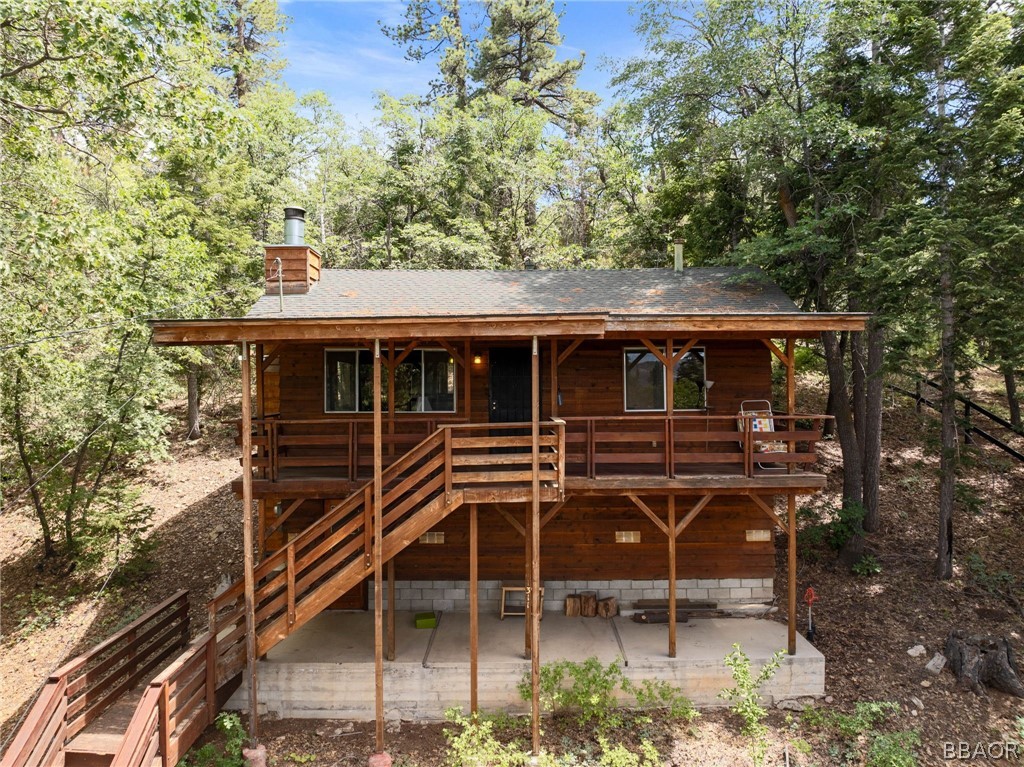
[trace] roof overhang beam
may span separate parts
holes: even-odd
[[[809,338],[816,337],[823,331],[863,331],[870,315],[866,313],[805,313],[765,314],[663,315],[658,317],[617,315],[609,318],[605,330],[608,337],[638,333],[656,336],[670,336],[681,337],[692,334],[706,339],[717,335],[742,336],[754,338],[805,337]]]
[[[604,336],[607,317],[603,315],[533,315],[508,317],[486,316],[418,318],[301,319],[271,318],[208,320],[159,320],[151,322],[154,343],[161,345],[204,345],[233,344],[245,341],[256,343],[277,342],[307,342],[374,339],[389,340],[404,340],[418,338],[481,338],[526,339],[533,337],[571,337],[600,338]]]

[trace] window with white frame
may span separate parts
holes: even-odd
[[[397,412],[456,412],[456,375],[454,359],[444,349],[413,349],[395,369],[395,408]],[[326,349],[325,354],[325,412],[373,412],[373,364],[372,353],[366,349]],[[385,371],[382,377],[382,408],[387,410],[390,397],[389,377]]]
[[[666,407],[664,364],[648,347],[624,348],[623,362],[624,368],[624,410],[633,412],[654,411],[664,411]],[[706,407],[706,356],[704,347],[693,347],[675,364],[673,373],[673,410],[699,409]]]

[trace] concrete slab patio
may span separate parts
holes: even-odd
[[[634,680],[661,679],[676,685],[698,706],[722,705],[717,692],[731,685],[731,677],[722,660],[737,642],[758,667],[786,644],[786,625],[774,621],[750,618],[698,618],[679,625],[677,658],[667,657],[668,625],[639,624],[622,617],[610,619],[570,617],[546,612],[541,625],[541,663],[564,659],[579,661],[595,656],[604,664],[621,658],[625,675]],[[259,697],[263,712],[290,718],[336,718],[371,720],[374,714],[373,613],[326,611],[273,649],[259,665]],[[443,612],[435,631],[414,628],[413,613],[396,613],[396,661],[385,662],[385,708],[389,719],[423,720],[440,719],[449,706],[469,707],[469,613]],[[481,710],[523,712],[527,710],[516,689],[530,665],[524,657],[524,626],[522,618],[500,619],[491,613],[480,615],[479,697]],[[765,693],[774,699],[824,695],[824,657],[802,637],[798,637],[797,655],[787,656]],[[244,710],[246,694],[243,686],[226,707]]]

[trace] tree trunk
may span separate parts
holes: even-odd
[[[880,471],[882,436],[882,412],[884,392],[883,367],[884,345],[884,331],[876,322],[870,322],[867,331],[867,352],[865,419],[857,430],[862,437],[863,449],[863,501],[865,509],[864,528],[866,532],[877,532],[881,525],[879,504],[880,494]]]
[[[959,458],[956,421],[955,340],[954,304],[951,269],[947,258],[940,279],[941,338],[940,345],[941,373],[941,447],[937,555],[936,575],[941,580],[951,579],[953,572],[954,531],[953,526],[954,504]]]
[[[240,62],[247,56],[245,7],[241,0],[235,0],[234,7],[238,15],[235,21],[235,39],[233,47],[233,51]],[[242,104],[248,94],[249,84],[243,63],[236,63],[234,71],[234,94],[238,104]]]
[[[851,357],[851,375],[853,396],[852,400],[854,425],[859,449],[863,454],[865,447],[865,439],[864,430],[866,418],[867,403],[866,356],[864,332],[853,332],[850,337]],[[855,303],[851,301],[851,311],[859,311]]]
[[[835,416],[834,392],[830,385],[829,387],[825,410],[825,415]],[[827,439],[835,435],[835,431],[834,420],[828,419],[823,423],[822,436]]]
[[[199,374],[199,369],[197,365],[190,365],[187,371],[187,411],[186,440],[197,440],[202,436],[200,403],[201,397]]]
[[[941,580],[951,579],[953,572],[954,531],[953,524],[954,504],[959,455],[956,428],[955,304],[953,290],[953,264],[949,240],[940,242],[940,276],[939,281],[941,397],[941,450],[936,575]],[[938,24],[940,35],[940,46],[936,63],[936,102],[940,148],[948,155],[945,145],[946,96],[944,59],[945,27],[944,12],[940,3]],[[939,174],[943,186],[939,194],[939,205],[942,216],[946,216],[949,179],[948,161],[943,157]]]
[[[1020,403],[1017,397],[1017,389],[1015,376],[1015,372],[1012,365],[1006,364],[1002,368],[1008,405],[1010,416],[1010,422],[1018,429],[1024,428],[1024,424],[1022,424]]]
[[[838,336],[833,332],[823,332],[822,337],[828,371],[830,386],[834,395],[833,401],[836,431],[838,435],[843,456],[844,468],[843,497],[845,502],[863,503],[863,479],[862,462],[851,411],[845,370]]]
[[[960,682],[980,695],[985,694],[985,687],[991,687],[1014,696],[1024,698],[1024,689],[1011,645],[1004,637],[967,636],[962,630],[953,630],[949,635],[946,642],[945,651],[951,670]]]
[[[32,466],[25,443],[21,397],[21,386],[22,378],[20,368],[15,375],[12,407],[14,436],[19,456],[28,484],[28,491],[32,499],[34,511],[41,528],[43,542],[44,558],[52,557],[56,555],[50,524],[46,516],[43,501],[38,489]]]

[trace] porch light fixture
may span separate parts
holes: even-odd
[[[704,384],[705,391],[709,390],[714,386],[715,382],[716,381],[710,380],[706,380],[705,379]]]
[[[475,355],[473,358],[473,364],[478,365],[482,364],[482,356],[480,355]]]
[[[641,543],[641,536],[640,531],[625,531],[621,530],[616,532],[615,537],[616,543]]]
[[[767,529],[754,529],[752,530],[746,530],[746,542],[771,542],[771,530]]]

